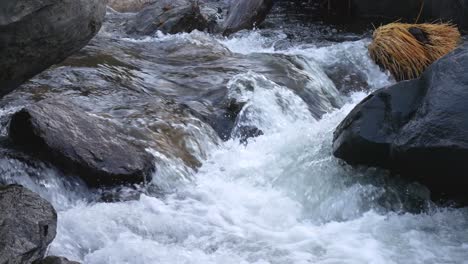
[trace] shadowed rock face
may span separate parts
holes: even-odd
[[[15,264],[31,263],[36,260],[41,259],[44,255],[48,246],[56,236],[57,214],[53,207],[45,200],[38,195],[21,186],[15,185],[0,187],[0,263]]]
[[[0,5],[0,57],[0,96],[4,95],[35,75],[46,69],[52,65],[61,61],[86,45],[91,38],[99,31],[105,14],[106,6],[104,0],[1,0]]]
[[[458,25],[462,30],[467,31],[468,29],[468,0],[448,0],[444,1],[430,0],[425,0],[429,2],[430,9],[425,11],[425,16],[429,18],[428,20],[432,20],[440,18],[445,21],[450,21]]]
[[[417,180],[427,185],[436,195],[442,195],[464,201],[468,201],[466,193],[468,186],[468,130],[468,76],[466,72],[468,65],[468,46],[460,48],[433,64],[423,75],[420,79],[400,83],[390,87],[377,91],[368,97],[355,108],[336,130],[334,138],[334,155],[352,164],[358,164],[383,167],[409,178]]]
[[[381,1],[361,0],[352,0],[352,4],[351,9],[353,14],[362,17],[378,17],[393,18],[397,17],[404,18],[413,18],[415,19],[418,15],[421,4],[421,0],[385,0]]]
[[[42,101],[36,104],[28,106],[15,114],[12,118],[9,131],[9,135],[15,143],[38,155],[42,159],[48,160],[61,167],[67,172],[79,174],[88,184],[93,186],[140,183],[145,181],[149,177],[153,167],[152,156],[146,152],[144,147],[140,147],[129,140],[118,130],[118,126],[106,120],[86,114],[71,103],[67,101],[56,99]]]
[[[420,13],[421,7],[421,0],[382,0],[378,1],[370,0],[352,0],[351,10],[354,15],[362,17],[381,17],[391,19],[406,19],[410,22],[414,22]],[[421,14],[420,21],[426,21],[430,22],[439,19],[446,22],[450,21],[456,24],[463,29],[468,30],[468,0],[446,0],[442,1],[438,0],[424,0],[423,8]]]
[[[229,14],[225,21],[223,35],[229,35],[243,29],[251,29],[256,26],[263,22],[266,17],[270,11],[273,5],[273,0],[241,0],[237,1],[232,1],[229,10]]]

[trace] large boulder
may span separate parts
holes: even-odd
[[[64,171],[79,175],[91,186],[97,186],[140,183],[150,179],[152,168],[154,167],[152,155],[145,151],[145,147],[138,144],[128,138],[119,130],[119,126],[104,119],[83,112],[71,103],[65,100],[55,99],[48,99],[26,107],[12,116],[9,129],[9,135],[15,144],[35,154],[41,159],[47,160],[61,167]]]
[[[438,61],[428,68],[420,79],[398,83],[393,86],[376,91],[361,102],[337,128],[334,135],[334,155],[352,164],[357,164],[387,168],[393,172],[418,181],[428,186],[437,196],[442,195],[459,200],[468,201],[467,189],[468,185],[468,77],[466,70],[468,66],[468,46],[463,46]]]
[[[0,58],[0,97],[14,89],[22,83],[54,64],[59,62],[86,45],[91,38],[99,31],[105,14],[106,7],[105,0],[1,0],[0,5]]]
[[[41,260],[35,262],[32,264],[80,264],[79,262],[71,261],[66,258],[63,257],[49,256]]]
[[[468,29],[468,0],[424,0],[423,6],[421,0],[381,0],[377,1],[373,0],[352,0],[351,10],[354,15],[361,17],[374,18],[379,18],[377,17],[392,19],[392,20],[401,18],[414,22],[422,9],[420,21],[426,21],[431,22],[440,19],[444,21],[450,21],[458,25],[463,29]]]
[[[197,2],[188,0],[162,0],[149,5],[137,14],[133,22],[130,23],[127,29],[128,33],[142,35],[151,35],[158,31],[171,34],[186,32],[190,32],[194,30],[198,30],[202,31],[209,28],[209,23],[203,15]]]
[[[273,5],[274,0],[238,0],[236,1],[232,1],[229,9],[229,13],[224,23],[224,29],[223,34],[228,35],[244,29],[251,29],[257,26],[263,22],[270,11]]]
[[[57,215],[52,205],[38,195],[21,186],[14,185],[0,187],[0,264],[28,264],[43,258],[48,246],[56,236]]]

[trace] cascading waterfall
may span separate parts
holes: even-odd
[[[318,45],[307,43],[276,50],[275,45],[286,38],[285,34],[266,37],[254,30],[229,39],[216,39],[199,32],[169,36],[161,35],[143,40],[119,39],[124,42],[175,42],[186,39],[202,46],[207,44],[202,41],[215,41],[234,54],[264,53],[297,56],[305,60],[300,71],[310,80],[305,88],[320,94],[319,108],[326,113],[319,118],[313,114],[306,100],[294,90],[275,82],[252,68],[233,76],[227,84],[228,98],[244,104],[236,120],[231,139],[223,143],[213,136],[214,132],[205,125],[186,124],[191,136],[188,149],[203,164],[197,169],[189,168],[180,160],[151,150],[163,165],[148,188],[142,189],[140,198],[108,203],[93,199],[94,193],[78,180],[62,180],[58,172],[40,164],[30,167],[18,160],[1,159],[2,180],[8,182],[20,182],[50,200],[59,211],[57,236],[50,249],[50,253],[91,264],[118,263],[253,263],[258,264],[277,263],[464,263],[468,258],[468,209],[438,208],[428,200],[427,190],[423,186],[397,179],[389,179],[384,171],[370,168],[351,168],[334,158],[331,153],[332,134],[337,125],[356,104],[366,96],[366,92],[351,92],[349,96],[342,96],[325,72],[339,65],[344,65],[364,76],[370,90],[391,84],[392,80],[367,58],[367,39],[333,44]],[[262,132],[256,137],[240,140],[240,130],[245,127],[254,128]],[[12,111],[4,110],[3,117]]]

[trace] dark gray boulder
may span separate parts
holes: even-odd
[[[129,34],[150,35],[158,31],[171,34],[186,32],[190,32],[194,30],[198,30],[203,31],[209,27],[209,23],[203,15],[197,2],[188,0],[161,0],[148,6],[138,13],[134,19],[127,27],[127,31]]]
[[[141,146],[130,140],[119,130],[119,126],[104,119],[93,116],[81,111],[77,106],[65,100],[55,99],[48,99],[26,107],[12,116],[9,129],[9,135],[15,144],[22,147],[28,151],[37,155],[40,159],[47,160],[60,167],[66,172],[77,174],[91,186],[98,186],[140,183],[150,179],[153,164],[153,157]]]
[[[48,246],[56,236],[57,215],[52,205],[38,195],[19,185],[12,185],[8,186],[0,186],[0,264],[28,264],[43,258]]]
[[[35,262],[32,264],[80,264],[79,262],[71,261],[66,258],[63,257],[49,256],[41,260]]]
[[[263,22],[273,6],[273,0],[239,0],[235,1],[232,1],[229,9],[229,13],[224,23],[224,29],[223,34],[228,35],[244,29],[251,29],[259,25]]]
[[[105,14],[106,5],[104,0],[1,0],[0,4],[0,58],[0,97],[11,91],[27,80],[54,64],[63,60],[86,45],[91,38],[99,31]]]
[[[420,182],[428,186],[434,194],[467,202],[468,198],[466,191],[468,184],[468,76],[468,46],[463,46],[435,63],[427,69],[420,79],[398,83],[393,86],[376,91],[361,102],[335,130],[333,147],[335,156],[351,164],[383,167],[403,176]]]

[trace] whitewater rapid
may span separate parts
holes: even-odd
[[[311,89],[322,89],[324,96],[324,107],[328,113],[318,120],[310,112],[307,103],[292,90],[275,83],[253,69],[235,76],[228,83],[228,96],[246,104],[237,119],[231,140],[223,142],[200,135],[194,149],[203,165],[197,169],[186,168],[180,161],[167,159],[164,168],[155,172],[153,186],[161,191],[159,196],[148,190],[137,199],[112,203],[89,201],[91,194],[79,180],[63,182],[57,172],[47,169],[42,170],[40,184],[20,174],[26,168],[17,166],[17,175],[3,176],[13,178],[47,198],[58,210],[58,233],[48,253],[91,264],[145,264],[214,263],[233,264],[382,263],[468,263],[468,209],[439,208],[429,201],[427,189],[417,184],[388,178],[386,172],[370,168],[350,168],[331,155],[333,132],[337,125],[368,92],[353,92],[348,96],[341,96],[323,70],[343,63],[362,73],[371,90],[392,84],[391,78],[372,63],[367,54],[368,39],[323,45],[306,44],[280,49],[274,48],[277,42],[285,39],[286,35],[263,36],[254,31],[228,39],[211,37],[199,32],[126,41],[174,41],[181,38],[202,44],[204,40],[217,41],[231,52],[243,54],[264,53],[296,55],[306,59],[307,65],[303,70],[310,77]],[[238,129],[244,126],[255,126],[264,134],[241,144],[238,136]],[[327,103],[327,96],[339,96],[342,107],[338,109]],[[14,161],[4,161],[3,167],[15,167]]]

